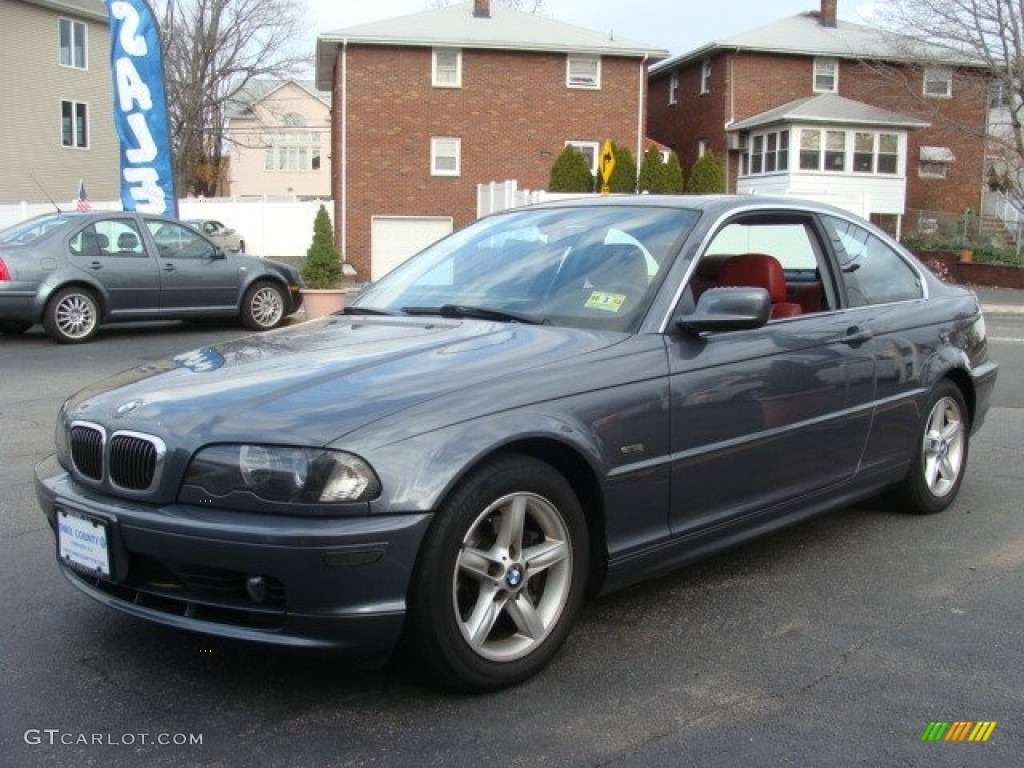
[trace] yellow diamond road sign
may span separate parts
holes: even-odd
[[[602,147],[599,162],[599,170],[604,185],[607,186],[615,166],[615,160],[611,140],[606,140]]]

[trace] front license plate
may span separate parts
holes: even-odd
[[[58,511],[57,522],[58,555],[62,561],[74,567],[106,577],[110,576],[110,565],[107,527],[105,523],[94,519]]]

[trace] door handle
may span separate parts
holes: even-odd
[[[871,340],[874,335],[870,329],[860,326],[851,326],[846,331],[844,335],[840,340],[843,343],[852,346],[857,346]]]
[[[169,263],[167,263],[163,266],[163,270],[167,272],[172,272],[176,270],[176,268],[173,264]]]
[[[99,270],[103,269],[103,264],[98,261],[94,261],[89,264],[91,270]]]

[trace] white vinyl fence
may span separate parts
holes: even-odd
[[[246,251],[254,255],[270,257],[304,257],[312,240],[314,218],[322,203],[333,220],[333,204],[332,200],[312,201],[288,201],[258,198],[233,200],[228,198],[187,198],[179,201],[179,214],[181,219],[215,219],[240,232],[246,244]],[[54,211],[53,204],[22,204],[0,206],[0,229],[38,215]],[[120,202],[90,201],[92,210],[121,210]],[[56,201],[61,210],[75,211],[75,201]]]
[[[507,180],[502,182],[493,182],[477,185],[477,218],[508,209],[545,201],[594,196],[594,194],[580,193],[553,193],[542,190],[519,190],[517,180]]]

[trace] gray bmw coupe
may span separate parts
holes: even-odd
[[[619,588],[800,520],[884,492],[895,507],[917,514],[937,513],[953,503],[967,470],[970,437],[982,425],[997,378],[978,301],[969,289],[942,283],[880,229],[842,210],[806,202],[756,197],[609,197],[532,206],[487,217],[431,246],[364,291],[344,314],[179,355],[132,370],[73,395],[58,414],[56,455],[37,466],[37,496],[55,535],[56,559],[70,582],[95,600],[140,618],[214,635],[293,646],[386,652],[403,643],[441,683],[484,691],[516,683],[540,671],[566,639],[588,595]]]

